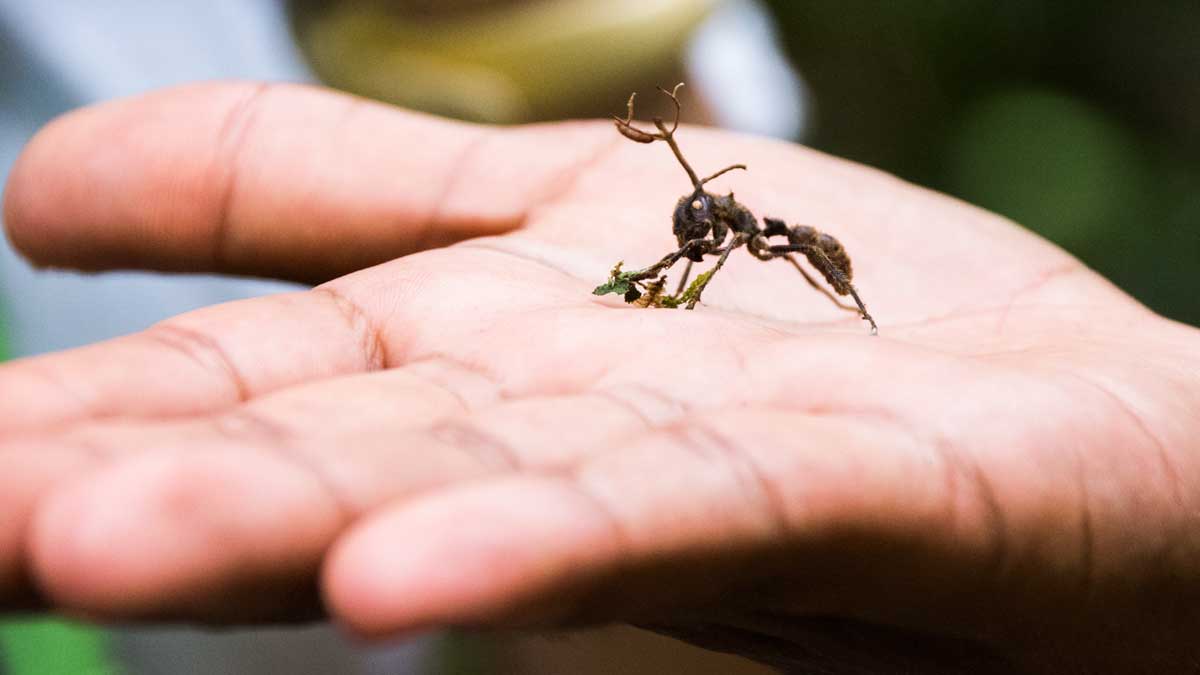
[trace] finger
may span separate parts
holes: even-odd
[[[25,562],[28,526],[38,500],[58,486],[87,473],[113,464],[117,459],[135,454],[162,453],[189,454],[211,448],[227,451],[244,438],[246,445],[266,445],[265,435],[276,433],[282,438],[283,422],[277,426],[272,420],[294,415],[288,422],[306,437],[327,436],[335,430],[326,420],[337,406],[338,431],[371,421],[364,410],[386,415],[387,428],[394,432],[431,423],[460,407],[467,394],[451,394],[441,385],[427,382],[416,374],[426,369],[387,371],[376,377],[352,377],[335,379],[319,386],[299,387],[224,416],[151,424],[126,421],[112,421],[72,427],[52,434],[13,437],[0,445],[0,531],[0,606],[11,607],[20,599],[36,596]],[[250,447],[248,464],[253,467],[254,451]],[[263,484],[270,484],[271,475],[263,474]],[[119,501],[105,508],[119,507]]]
[[[530,207],[569,186],[575,169],[613,140],[593,124],[501,131],[421,115],[331,92],[298,86],[227,83],[193,85],[82,109],[51,124],[32,141],[14,167],[6,194],[5,219],[13,245],[39,264],[91,270],[130,267],[178,271],[208,271],[271,276],[308,282],[321,281],[423,248],[517,227]]]
[[[211,307],[177,317],[144,332],[87,347],[0,365],[0,388],[24,395],[0,398],[0,436],[86,420],[113,417],[164,417],[210,413],[280,388],[322,378],[387,368],[444,354],[459,354],[463,363],[502,362],[494,371],[509,379],[513,393],[580,390],[604,364],[588,366],[569,347],[583,333],[598,347],[606,346],[595,320],[573,329],[562,308],[586,303],[590,296],[577,280],[564,285],[561,272],[493,251],[440,251],[409,257],[343,278],[308,292],[253,299]],[[543,367],[531,367],[523,350],[507,348],[526,339],[530,328],[519,325],[522,308],[550,319],[546,329],[555,333],[556,356],[578,374],[569,381]],[[478,340],[486,331],[490,346]],[[479,358],[484,346],[489,358]]]
[[[759,583],[774,578],[781,586],[776,598],[793,591],[794,569],[780,576],[778,551],[787,551],[789,564],[816,573],[822,551],[857,530],[882,531],[881,547],[893,543],[899,534],[924,537],[945,533],[943,483],[926,455],[892,430],[797,414],[759,414],[748,412],[722,416],[721,431],[713,431],[711,423],[692,418],[599,456],[567,475],[511,477],[473,484],[400,503],[370,517],[342,538],[331,554],[324,573],[326,597],[334,614],[360,632],[373,635],[451,625],[506,625],[563,621],[645,618],[667,608],[695,607],[724,598],[748,599]],[[813,579],[816,589],[827,579]]]
[[[502,402],[463,416],[464,401],[470,400],[471,374],[442,371],[442,376],[465,384],[432,384],[415,368],[345,378],[281,392],[208,422],[134,427],[117,437],[102,429],[88,439],[91,446],[133,441],[152,450],[89,474],[43,498],[32,523],[29,545],[34,575],[42,589],[59,605],[109,617],[178,617],[219,621],[301,616],[310,598],[302,592],[313,587],[316,569],[329,544],[349,521],[391,499],[451,482],[524,468],[562,465],[587,448],[603,447],[645,424],[636,413],[606,397],[580,395]]]
[[[41,602],[24,560],[27,544],[28,526],[37,502],[54,484],[69,480],[101,464],[110,457],[98,449],[60,440],[52,443],[26,439],[22,443],[0,442],[0,609],[9,611],[40,608]]]
[[[0,367],[0,391],[20,393],[0,398],[0,436],[83,420],[119,416],[147,417],[197,414],[223,408],[290,384],[335,375],[373,370],[389,366],[385,342],[364,314],[340,296],[324,290],[252,299],[220,305],[185,314],[140,333],[65,352],[10,362]]]
[[[331,611],[360,634],[378,635],[448,626],[519,626],[619,620],[669,621],[680,616],[718,616],[744,608],[774,607],[793,614],[848,616],[878,623],[976,637],[1032,597],[1048,604],[1063,602],[1075,586],[1072,568],[1063,562],[1077,554],[1078,540],[1062,526],[1075,520],[1076,496],[1049,490],[1060,467],[1046,465],[1046,484],[1015,508],[1005,492],[975,496],[946,477],[956,472],[937,451],[892,424],[780,412],[730,411],[718,422],[694,417],[592,460],[564,476],[503,477],[397,503],[356,525],[333,549],[324,569],[324,591]],[[1020,598],[1004,596],[996,567],[998,538],[1007,536],[1037,566]],[[995,518],[1009,509],[1022,515],[998,527]]]

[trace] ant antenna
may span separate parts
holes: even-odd
[[[701,180],[701,185],[705,184],[726,173],[733,170],[747,170],[746,165],[738,163],[722,169],[719,171]]]
[[[674,134],[679,124],[681,105],[677,95],[678,90],[685,85],[681,81],[670,92],[658,86],[658,90],[668,96],[673,102],[675,109],[675,116],[671,127],[668,131],[663,120],[656,116],[652,121],[659,133],[649,133],[633,126],[633,111],[636,92],[630,95],[627,105],[627,115],[625,119],[614,116],[617,130],[625,137],[639,143],[651,143],[657,140],[665,141],[688,176],[697,192],[702,191],[704,184],[732,170],[748,168],[743,164],[735,164],[725,168],[701,180],[684,157],[674,138]]]

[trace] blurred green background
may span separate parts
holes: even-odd
[[[1179,0],[1133,3],[1120,1],[950,0],[773,0],[768,3],[777,18],[789,55],[807,81],[815,108],[808,143],[823,150],[881,168],[1007,216],[1055,241],[1160,313],[1200,325],[1196,281],[1200,268],[1200,1]]]

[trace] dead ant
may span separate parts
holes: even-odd
[[[852,268],[850,258],[838,240],[810,226],[788,227],[783,221],[767,217],[760,228],[757,218],[731,194],[719,196],[706,192],[703,185],[730,171],[748,168],[742,164],[733,164],[701,180],[685,159],[674,137],[679,121],[681,107],[677,94],[682,82],[671,91],[659,90],[671,98],[675,107],[675,119],[670,130],[658,116],[652,120],[659,133],[651,133],[632,126],[635,94],[629,96],[626,119],[614,116],[616,128],[624,137],[639,143],[666,142],[693,184],[695,190],[679,199],[673,212],[673,230],[680,248],[644,270],[622,272],[620,263],[613,269],[608,282],[594,289],[596,296],[611,293],[623,294],[626,301],[642,306],[694,308],[712,277],[723,265],[731,252],[744,245],[753,256],[761,260],[786,259],[800,272],[811,286],[825,295],[840,308],[858,313],[870,325],[872,336],[877,334],[877,327],[852,283]],[[851,295],[858,309],[844,304],[809,276],[793,253],[801,253],[821,274],[838,295]],[[688,261],[674,295],[664,295],[665,278],[662,274],[684,257]],[[713,268],[699,276],[685,289],[694,262],[701,262],[706,254],[719,256]],[[786,236],[787,244],[770,244],[768,237]],[[728,244],[723,245],[730,232],[734,235]]]

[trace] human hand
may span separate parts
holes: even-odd
[[[87,109],[50,125],[15,166],[5,200],[11,241],[38,263],[92,270],[125,267],[267,275],[323,283],[314,290],[223,305],[177,317],[135,336],[0,366],[0,596],[11,609],[38,603],[101,619],[166,618],[223,622],[312,617],[320,605],[356,631],[373,636],[437,626],[560,625],[617,618],[784,665],[850,672],[961,672],[964,667],[1164,672],[1197,663],[1200,479],[1200,343],[1194,330],[1155,316],[1056,248],[994,216],[869,170],[786,144],[686,128],[678,139],[698,172],[744,161],[751,171],[718,180],[758,215],[819,226],[845,243],[880,336],[811,291],[790,266],[733,255],[696,311],[642,310],[590,294],[617,259],[637,268],[674,248],[669,213],[688,182],[664,148],[631,144],[602,122],[496,129],[460,125],[308,89],[206,84]]]

